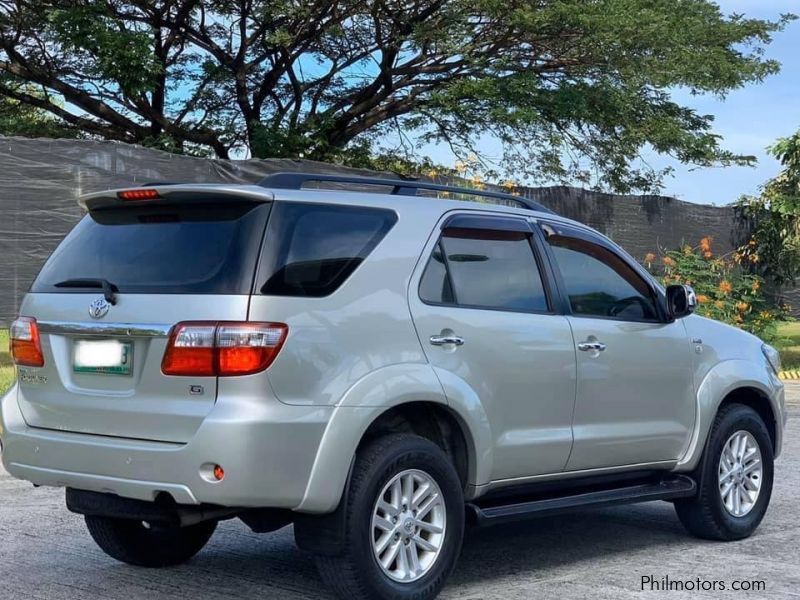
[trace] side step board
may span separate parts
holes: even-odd
[[[697,490],[696,482],[688,476],[676,475],[654,483],[641,484],[550,498],[483,507],[474,503],[467,503],[467,514],[477,526],[487,526],[524,519],[550,515],[583,508],[681,498],[695,495]]]

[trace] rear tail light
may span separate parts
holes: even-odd
[[[282,324],[268,323],[255,324],[243,323],[241,324],[221,324],[217,330],[218,366],[220,375],[242,375],[258,372],[267,368],[273,361],[283,343],[287,330],[287,326]]]
[[[15,364],[19,366],[40,367],[44,366],[44,359],[42,351],[39,332],[36,319],[28,317],[20,317],[12,323],[10,331],[10,348]]]
[[[162,372],[167,375],[194,376],[231,376],[253,374],[267,369],[278,354],[286,338],[288,331],[287,325],[279,323],[223,322],[186,322],[175,325],[171,332],[167,348],[162,361]]]
[[[216,324],[190,323],[183,323],[177,325],[172,329],[166,351],[162,361],[162,373],[169,375],[216,376]]]

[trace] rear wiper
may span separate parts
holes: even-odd
[[[116,285],[103,278],[76,278],[69,279],[56,283],[54,287],[63,288],[102,288],[105,300],[112,305],[116,304],[116,293],[118,289]]]

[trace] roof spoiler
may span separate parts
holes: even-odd
[[[217,203],[221,201],[234,201],[260,203],[274,201],[274,195],[266,190],[238,185],[200,184],[183,184],[155,183],[157,184],[109,190],[82,195],[77,201],[80,206],[89,211],[121,206],[142,206],[161,203],[179,204],[186,203]]]

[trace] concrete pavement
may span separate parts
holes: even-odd
[[[759,530],[751,539],[733,543],[715,543],[693,539],[684,532],[670,504],[660,502],[579,513],[468,533],[458,568],[440,597],[447,599],[510,599],[547,598],[569,599],[716,598],[800,598],[800,384],[789,384],[790,416],[784,455],[778,462],[772,504]],[[312,558],[295,547],[290,527],[269,535],[255,535],[238,521],[223,522],[208,547],[188,564],[167,570],[144,570],[115,563],[95,547],[84,527],[82,518],[66,511],[61,490],[38,488],[13,479],[0,469],[0,599],[29,600],[87,599],[152,600],[156,598],[217,600],[222,598],[267,599],[331,598],[318,578]],[[727,590],[736,581],[760,581],[766,588],[759,591],[660,591],[642,590],[642,576],[697,582],[724,582]]]

